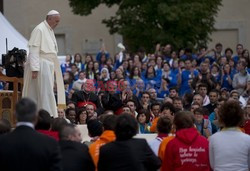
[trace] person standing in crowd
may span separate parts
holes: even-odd
[[[76,123],[79,125],[86,125],[88,121],[89,120],[87,111],[85,107],[79,109],[78,110],[76,118]]]
[[[59,143],[62,154],[62,162],[63,170],[66,171],[94,171],[95,169],[93,162],[88,151],[88,147],[84,144],[81,144],[82,138],[81,139],[81,134],[79,129],[76,125],[70,124],[65,124],[59,132],[59,136],[60,140]]]
[[[142,95],[140,102],[143,109],[145,109],[149,110],[150,106],[150,94],[147,92],[143,92]]]
[[[115,130],[116,140],[101,147],[98,165],[98,171],[115,171],[120,170],[118,171],[136,170],[140,171],[141,170],[156,170],[161,166],[161,162],[155,155],[151,149],[148,145],[145,139],[136,139],[132,137],[137,133],[138,127],[137,123],[134,117],[128,114],[123,114],[118,117],[116,123]]]
[[[242,133],[239,127],[243,122],[244,118],[244,113],[238,101],[231,100],[224,103],[219,109],[219,122],[223,127],[222,131],[218,132],[210,137],[209,144],[209,157],[211,166],[213,170],[224,171],[243,170],[247,171],[250,167],[250,139],[249,135]]]
[[[41,134],[34,130],[34,125],[38,117],[37,110],[37,106],[33,100],[27,98],[23,98],[17,102],[16,107],[16,114],[17,120],[16,129],[12,132],[6,135],[0,136],[0,160],[1,170],[8,171],[38,171],[53,170],[60,171],[62,170],[61,155],[60,150],[58,144],[55,140],[51,138]]]
[[[200,65],[200,73],[194,78],[192,83],[192,87],[195,88],[196,84],[201,83],[202,83],[207,85],[207,90],[210,91],[210,90],[215,88],[216,79],[215,81],[215,79],[210,72],[209,65],[209,63],[204,61]]]
[[[63,80],[59,62],[57,58],[58,47],[57,44],[53,29],[59,24],[60,20],[60,13],[54,10],[48,11],[48,13],[45,21],[41,22],[31,33],[31,37],[28,44],[30,53],[27,60],[24,71],[24,76],[23,97],[27,97],[33,99],[37,104],[39,109],[45,109],[50,113],[52,117],[57,118],[57,106],[60,108],[66,108],[65,95]],[[58,105],[56,105],[56,101],[53,89],[54,85],[54,80],[56,80],[57,92],[57,101]],[[56,75],[56,79],[54,79],[54,74]]]
[[[193,103],[197,103],[201,106],[203,106],[203,97],[199,94],[195,94],[193,97]]]
[[[89,148],[89,152],[96,168],[97,168],[97,166],[99,158],[99,154],[101,146],[102,146],[110,142],[114,141],[116,137],[114,131],[115,126],[116,122],[116,118],[117,119],[115,115],[108,115],[104,117],[103,122],[103,128],[104,130],[100,137],[94,142],[95,143],[90,144]]]
[[[169,89],[169,96],[172,100],[173,99],[179,96],[178,94],[178,90],[177,87],[173,87]]]
[[[123,114],[118,116],[116,125],[115,130],[116,140],[101,147],[100,152],[98,166],[98,171],[124,171],[131,170],[140,171],[147,170],[156,171],[160,167],[161,163],[160,159],[157,158],[147,143],[145,139],[136,139],[132,137],[136,134],[138,129],[138,125],[134,117],[128,114]]]
[[[229,64],[225,64],[222,69],[221,80],[220,85],[221,83],[221,88],[225,88],[230,91],[233,89],[232,85],[233,75]]]
[[[87,78],[86,80],[86,73],[84,71],[80,71],[79,73],[78,80],[74,81],[72,87],[73,90],[76,91],[80,91],[82,89],[82,85],[86,82]]]
[[[103,95],[101,100],[104,108],[107,110],[113,110],[114,112],[118,110],[122,107],[123,103],[121,97],[121,95],[117,93],[116,92],[116,91],[118,87],[117,82],[115,81],[109,81],[107,85],[108,88],[106,89],[109,91],[105,91],[104,95]]]
[[[235,74],[233,78],[233,82],[232,84],[233,88],[239,92],[239,94],[244,96],[246,94],[247,86],[250,82],[250,75],[246,70],[247,63],[246,65],[246,63],[242,61],[243,62],[239,62],[238,65],[239,73]]]
[[[98,97],[95,93],[94,80],[90,79],[87,79],[85,83],[83,83],[83,90],[81,91],[74,92],[72,96],[72,101],[76,103],[74,104],[77,104],[77,107],[85,107],[89,104],[91,104],[95,106],[98,115],[102,114],[103,110],[101,103]]]
[[[209,99],[210,103],[208,105],[204,106],[209,112],[209,116],[213,111],[214,113],[214,109],[216,108],[219,96],[219,92],[218,91],[214,89],[215,90],[211,90],[209,93]]]
[[[141,109],[141,111],[140,109],[136,118],[138,122],[139,127],[138,131],[139,129],[138,133],[141,134],[150,133],[150,128],[151,124],[150,119],[150,114],[149,110],[145,109]]]
[[[181,111],[176,114],[173,122],[175,126],[176,130],[176,137],[168,143],[165,152],[165,154],[162,166],[162,171],[173,171],[177,170],[194,171],[209,171],[211,170],[209,162],[208,146],[208,142],[206,138],[200,135],[194,126],[194,117],[192,113],[188,111]]]
[[[134,88],[137,80],[141,79],[141,77],[140,68],[136,66],[134,66],[131,71],[130,75],[129,75],[128,79],[130,86]]]
[[[177,97],[173,99],[173,105],[175,109],[175,111],[178,111],[183,110],[183,101],[181,97]]]
[[[192,66],[192,59],[193,58],[189,57],[185,60],[185,70],[181,71],[179,71],[178,82],[178,84],[180,88],[180,96],[182,96],[186,93],[191,93],[191,83],[196,76],[198,76],[198,71],[193,69]]]
[[[161,111],[160,111],[158,116],[154,118],[154,120],[152,122],[152,126],[150,128],[150,132],[153,133],[157,131],[157,123],[160,117],[163,116],[167,116],[172,122],[174,117],[175,112],[175,108],[174,108],[173,104],[172,104],[168,102],[168,103],[163,104],[161,107]]]
[[[193,113],[194,113],[195,121],[195,125],[200,134],[207,138],[212,134],[212,128],[210,120],[206,119],[205,118],[205,109],[201,108],[196,108],[198,109],[195,109]]]
[[[157,102],[157,93],[155,88],[150,88],[146,91],[150,94],[150,103]]]
[[[76,110],[73,108],[68,108],[68,110],[67,108],[65,112],[66,118],[71,122],[69,123],[76,124]]]
[[[236,65],[242,56],[243,49],[243,45],[241,44],[237,44],[236,47],[237,56],[236,54],[232,59],[233,59],[235,63]]]
[[[85,141],[84,144],[86,144],[88,146],[94,142],[99,139],[100,136],[103,132],[103,124],[97,119],[91,119],[93,120],[89,120],[87,123],[88,134],[91,139],[89,140],[91,141]]]
[[[157,122],[157,134],[158,134],[156,138],[150,141],[149,140],[149,144],[151,148],[155,154],[157,157],[158,155],[158,153],[160,145],[163,140],[164,139],[169,136],[170,131],[171,133],[172,127],[172,122],[167,116],[163,116],[159,118]],[[164,151],[165,153],[165,150]]]
[[[205,84],[202,83],[198,85],[198,92],[203,98],[203,104],[202,102],[203,106],[204,106],[208,105],[210,102],[210,100],[207,94],[208,90],[208,86]]]
[[[135,104],[136,109],[137,109],[141,108],[140,103],[138,97],[134,94],[130,88],[129,82],[126,80],[121,79],[118,83],[118,90],[121,91],[115,94],[114,95],[114,100],[117,99],[118,99],[113,105],[117,106],[113,109],[115,112],[115,114],[121,114],[121,109],[123,105],[123,103],[127,102],[129,100],[133,100]]]
[[[82,71],[84,68],[84,64],[82,62],[82,57],[80,53],[76,53],[74,56],[74,64],[77,66],[78,70],[78,71]]]
[[[52,124],[52,120],[53,122],[52,118],[51,118],[49,113],[45,110],[41,109],[40,111],[39,109],[38,116],[38,120],[36,124],[35,129],[39,132],[43,134],[51,137],[57,140],[57,141],[59,140],[58,133],[57,131],[53,131],[51,130]]]

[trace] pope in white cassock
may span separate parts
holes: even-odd
[[[28,97],[34,100],[37,104],[39,109],[43,109],[47,110],[50,114],[54,118],[58,116],[57,111],[56,101],[53,89],[55,80],[53,75],[56,75],[57,95],[57,102],[59,108],[66,108],[65,99],[65,93],[63,80],[59,62],[57,58],[57,54],[58,50],[57,44],[53,29],[57,26],[60,21],[60,15],[58,11],[52,10],[47,15],[46,20],[37,25],[32,32],[28,45],[29,45],[29,53],[27,61],[25,65],[24,78],[23,97]]]

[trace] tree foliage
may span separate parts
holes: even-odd
[[[81,15],[88,15],[92,13],[90,12],[101,4],[104,4],[110,7],[114,5],[118,5],[118,9],[116,15],[104,20],[103,21],[110,30],[110,34],[117,33],[122,35],[127,46],[132,50],[134,50],[142,46],[148,50],[151,50],[154,44],[159,43],[163,44],[170,43],[176,48],[185,47],[191,47],[191,48],[207,44],[210,39],[209,36],[214,29],[215,18],[222,0],[69,0],[74,13]]]

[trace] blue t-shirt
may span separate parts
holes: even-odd
[[[237,64],[239,60],[239,56],[237,55],[233,57],[233,62],[234,60],[235,66]]]
[[[96,60],[100,63],[101,61],[101,57],[103,53],[104,53],[107,60],[109,57],[109,53],[108,52],[98,52],[96,56]]]
[[[190,79],[194,79],[197,75],[198,77],[198,71],[196,70],[194,70],[193,75],[193,77],[190,70],[185,70],[183,71],[182,72],[181,78],[182,80],[180,90],[180,96],[182,96],[186,93],[191,93],[191,90],[189,86],[188,82]]]
[[[60,65],[62,73],[63,74],[67,71],[71,71],[71,67],[70,64],[63,63]]]
[[[233,89],[232,84],[231,82],[231,85],[229,84],[228,77],[232,78],[230,79],[233,80],[233,78],[232,74],[228,75],[229,74],[225,74],[222,79],[223,79],[222,83],[221,88],[225,88],[230,91]]]
[[[158,89],[157,94],[157,98],[164,98],[168,96],[169,94],[169,90],[164,90],[160,91],[160,89]]]
[[[178,71],[177,73],[171,70],[167,76],[164,76],[164,78],[165,78],[169,79],[170,83],[169,81],[168,88],[169,88],[177,86],[178,76]],[[160,78],[162,78],[163,77],[162,73],[163,73],[162,70],[158,73],[160,74]]]

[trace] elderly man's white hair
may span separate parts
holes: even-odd
[[[55,10],[52,10],[48,12],[47,16],[54,15],[60,15],[60,13],[59,12]]]

